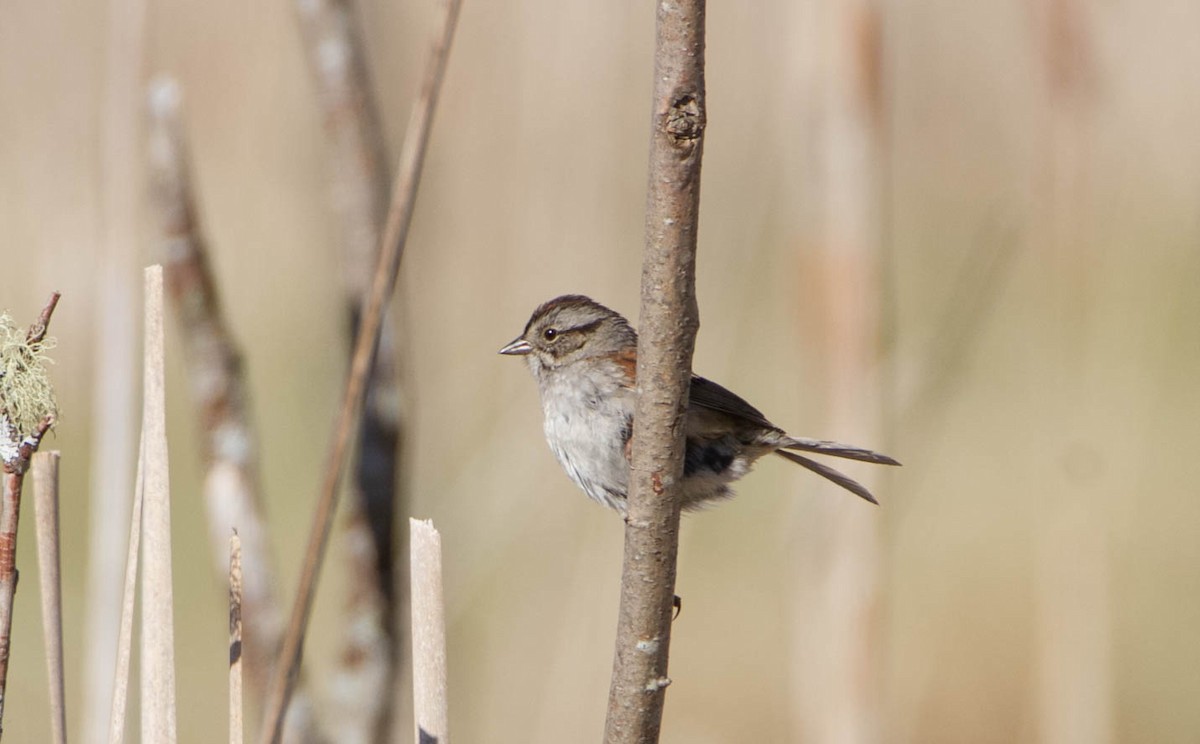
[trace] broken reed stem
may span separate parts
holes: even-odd
[[[352,429],[363,400],[367,376],[374,363],[377,341],[387,302],[393,291],[410,225],[436,104],[444,76],[461,0],[444,0],[440,29],[427,54],[425,74],[406,132],[392,193],[392,201],[366,308],[355,344],[352,362],[331,445],[291,616],[266,706],[262,737],[264,744],[278,742],[282,723],[294,685],[315,591],[318,572],[323,561],[338,496],[338,486]]]
[[[331,723],[344,740],[383,741],[389,738],[393,690],[401,658],[397,623],[403,576],[397,576],[402,547],[396,545],[395,514],[405,512],[405,488],[397,479],[402,433],[400,380],[395,357],[395,324],[385,315],[379,334],[378,350],[367,384],[343,526],[345,605],[340,663],[328,686],[337,720]],[[389,171],[377,101],[371,87],[367,56],[354,3],[344,0],[298,0],[295,5],[305,43],[304,47],[323,114],[328,145],[332,204],[339,232],[350,344],[358,333],[388,206]]]
[[[242,598],[243,581],[242,570],[242,547],[238,532],[234,528],[229,541],[229,704],[230,744],[242,744],[244,736],[242,661]]]
[[[36,531],[43,625],[44,642],[49,688],[52,740],[56,744],[66,744],[65,675],[63,655],[59,512],[59,451],[34,454],[32,461],[33,485],[35,503]]]
[[[109,744],[119,744],[124,740],[125,722],[127,707],[133,622],[140,550],[144,489],[144,433],[138,447],[137,469],[134,484],[134,494],[131,506],[126,559],[117,644],[113,674],[112,695],[109,719]]]
[[[228,571],[228,537],[235,524],[251,570],[246,573],[243,588],[248,630],[244,651],[246,671],[251,691],[261,699],[270,679],[270,672],[283,632],[283,613],[276,593],[274,565],[260,487],[258,442],[250,411],[250,397],[241,354],[226,319],[209,258],[209,249],[194,194],[187,146],[181,119],[182,98],[178,85],[170,77],[155,80],[149,89],[149,158],[152,201],[156,214],[168,289],[179,322],[190,388],[201,435],[201,453],[205,468],[203,491],[215,572],[223,581]],[[320,739],[313,709],[301,680],[287,721],[285,741],[310,742]]]
[[[637,368],[638,394],[633,425],[631,474],[618,627],[604,739],[607,744],[658,742],[668,679],[667,673],[680,518],[679,490],[685,449],[683,436],[695,338],[699,323],[695,292],[695,260],[704,128],[706,123],[704,71],[705,0],[684,0],[657,4],[654,88]]]
[[[414,735],[416,744],[448,744],[448,707],[445,611],[443,588],[441,538],[431,521],[410,519],[411,620],[414,716]]]
[[[163,272],[161,266],[150,266],[144,272],[144,303],[143,448],[144,465],[143,469],[142,542],[144,560],[141,589],[141,723],[142,741],[169,744],[176,740],[176,718],[171,537],[168,457],[165,418],[164,346],[163,339]]]

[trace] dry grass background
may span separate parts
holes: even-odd
[[[1091,637],[1101,731],[1110,742],[1200,741],[1200,457],[1200,138],[1200,5],[1184,0],[1084,4],[1093,77],[1075,146],[1082,176],[1071,200],[1052,198],[1046,188],[1048,110],[1035,25],[1038,3],[921,0],[888,7],[886,73],[891,92],[887,230],[894,295],[892,452],[907,464],[879,487],[884,507],[874,510],[781,463],[764,462],[733,502],[685,521],[678,588],[687,605],[675,631],[665,742],[796,741],[796,688],[788,650],[807,620],[791,600],[802,543],[823,534],[814,504],[825,500],[883,525],[885,742],[1048,741],[1039,711],[1054,683],[1041,660],[1061,646]],[[466,5],[398,292],[414,444],[410,459],[415,515],[432,518],[445,538],[453,731],[460,741],[582,742],[599,736],[606,700],[621,548],[621,522],[584,499],[561,473],[543,443],[535,389],[521,365],[495,355],[539,301],[566,291],[587,293],[632,315],[637,308],[653,13],[650,4],[525,1]],[[320,120],[290,3],[173,0],[150,7],[149,69],[177,75],[218,277],[249,360],[276,546],[289,599],[344,366],[341,307]],[[711,3],[709,23],[709,107],[698,287],[702,320],[695,369],[739,391],[798,434],[840,437],[824,423],[810,267],[816,250],[813,103],[796,84],[809,3]],[[101,230],[99,153],[105,16],[101,5],[7,3],[0,13],[0,304],[27,323],[53,287],[65,294],[54,323],[62,421],[49,447],[61,448],[68,701],[78,727],[87,519],[87,489],[96,285]],[[181,741],[210,741],[225,730],[225,596],[208,571],[195,443],[178,350],[167,329]],[[431,14],[428,2],[368,3],[361,6],[390,145],[398,147]],[[32,539],[23,538],[6,733],[11,741],[43,741],[48,729]],[[330,668],[340,596],[336,561],[326,568],[307,658],[316,671]],[[938,329],[983,297],[988,309],[965,327],[963,351],[946,360]],[[973,261],[1000,248],[1001,269],[963,291]],[[1065,220],[1076,232],[1068,251],[1046,243],[1045,221]],[[1059,637],[1042,635],[1059,620],[1071,623]],[[157,262],[147,230],[143,258]]]

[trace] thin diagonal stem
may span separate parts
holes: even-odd
[[[386,304],[393,291],[412,219],[419,182],[432,125],[432,120],[445,72],[461,0],[445,0],[440,30],[428,53],[427,64],[420,91],[412,113],[399,161],[388,218],[366,308],[355,344],[350,372],[334,432],[291,616],[267,702],[262,737],[264,743],[278,743],[283,719],[295,681],[319,572],[326,549],[350,436],[362,404],[368,374],[373,364]]]

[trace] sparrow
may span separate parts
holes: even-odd
[[[524,357],[538,386],[544,417],[544,432],[552,452],[571,480],[594,500],[625,515],[629,480],[631,432],[636,398],[636,331],[622,315],[582,295],[564,295],[541,304],[532,314],[521,335],[499,350],[500,354]],[[729,390],[702,377],[692,375],[685,424],[686,449],[682,482],[682,509],[692,510],[733,495],[730,484],[745,476],[759,458],[772,453],[804,467],[872,503],[879,503],[865,487],[834,469],[796,451],[889,465],[900,465],[895,459],[871,450],[835,442],[792,437],[770,422],[760,411]]]

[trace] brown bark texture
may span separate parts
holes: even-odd
[[[700,0],[658,4],[656,24],[655,72],[637,372],[639,392],[633,428],[631,486],[626,527],[619,620],[605,734],[608,744],[658,741],[666,689],[670,682],[667,672],[680,518],[679,486],[683,470],[684,426],[695,338],[699,323],[695,292],[695,262],[705,110],[704,61],[705,2]]]

